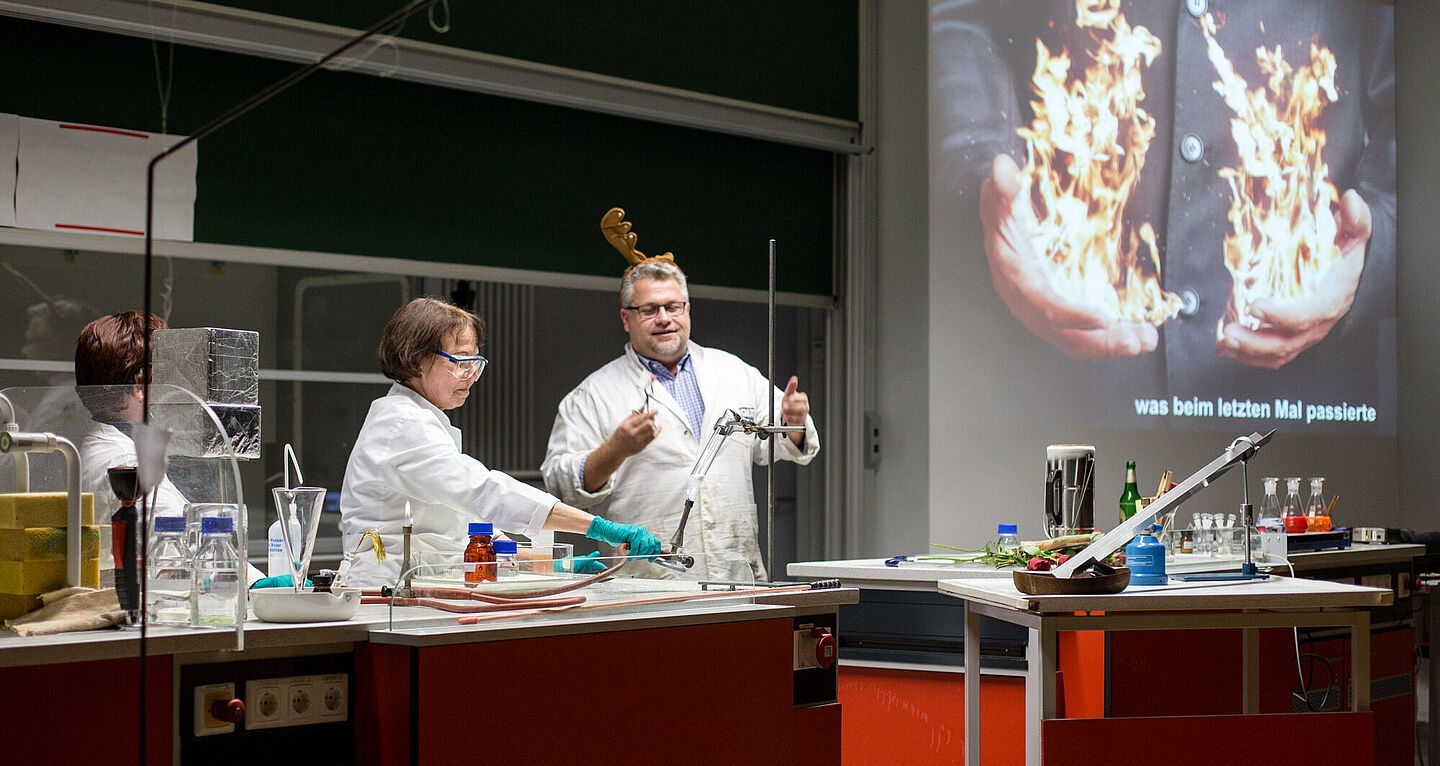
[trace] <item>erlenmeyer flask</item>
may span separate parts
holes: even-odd
[[[1277,493],[1278,477],[1265,477],[1263,481],[1264,489],[1264,496],[1258,510],[1258,515],[1256,524],[1257,528],[1262,531],[1268,528],[1276,528],[1283,527],[1283,519],[1280,502]]]
[[[1312,477],[1310,481],[1310,492],[1307,509],[1307,530],[1315,532],[1325,532],[1330,530],[1332,526],[1332,521],[1329,514],[1329,510],[1324,498],[1322,489],[1324,481],[1323,477]]]
[[[1307,531],[1308,524],[1304,508],[1299,497],[1300,477],[1286,477],[1287,495],[1283,508],[1283,516],[1286,533],[1302,533]]]

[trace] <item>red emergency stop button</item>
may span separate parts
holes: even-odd
[[[820,668],[827,669],[835,664],[837,657],[837,642],[833,634],[826,628],[817,626],[812,629],[811,636],[816,639],[815,650],[815,659]]]
[[[230,723],[237,724],[245,721],[245,704],[243,700],[236,698],[226,700],[216,700],[211,704],[210,713],[215,718]]]

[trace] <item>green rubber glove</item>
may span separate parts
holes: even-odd
[[[601,555],[599,551],[595,551],[588,554],[574,557],[574,572],[581,574],[593,574],[601,572],[607,568],[605,563],[597,560]]]
[[[293,588],[293,575],[282,575],[284,576],[266,577],[258,580],[249,587],[252,589],[277,588]],[[313,587],[313,582],[307,578],[305,582],[306,587]]]
[[[630,547],[630,555],[652,558],[661,552],[661,542],[643,526],[616,523],[595,515],[585,537],[617,546],[628,543]]]

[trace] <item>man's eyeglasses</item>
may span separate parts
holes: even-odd
[[[459,379],[478,378],[488,364],[488,360],[482,356],[474,356],[458,357],[438,349],[433,352],[443,357],[454,364],[449,369],[450,373]]]
[[[660,310],[664,309],[669,316],[676,316],[684,313],[688,303],[682,301],[663,304],[649,304],[638,306],[625,306],[624,310],[635,311],[640,318],[648,320],[657,317]]]

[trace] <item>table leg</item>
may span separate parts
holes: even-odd
[[[1259,714],[1260,709],[1259,657],[1260,647],[1260,630],[1256,628],[1242,628],[1242,661],[1243,695],[1242,712],[1247,715]]]
[[[980,701],[981,678],[980,635],[981,616],[975,612],[968,600],[964,602],[964,651],[965,737],[965,765],[974,766],[980,764],[980,738],[981,734]]]
[[[1440,654],[1436,653],[1437,643],[1440,639],[1440,587],[1432,586],[1426,596],[1426,606],[1429,616],[1426,638],[1429,643],[1427,687],[1428,706],[1427,725],[1427,742],[1422,745],[1427,755],[1423,762],[1430,764],[1440,764]]]
[[[1057,643],[1055,630],[1042,624],[1039,628],[1028,629],[1026,685],[1025,726],[1026,738],[1026,766],[1041,766],[1041,728],[1044,720],[1055,717],[1056,702],[1055,674],[1057,663]]]
[[[1356,619],[1351,628],[1351,648],[1352,710],[1359,712],[1368,712],[1370,708],[1371,681],[1370,664],[1370,614],[1363,610],[1354,611]]]

